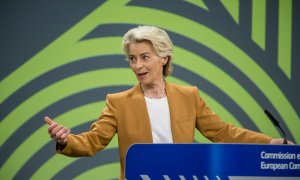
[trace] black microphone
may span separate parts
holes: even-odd
[[[283,144],[287,144],[287,140],[285,132],[283,130],[279,124],[279,123],[275,118],[268,110],[264,110],[265,113],[272,122],[273,122],[274,126],[278,127],[283,135],[284,140],[283,143]]]

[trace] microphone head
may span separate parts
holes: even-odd
[[[278,127],[279,125],[279,123],[275,118],[268,110],[264,110],[265,113],[268,117],[273,123],[274,125]]]

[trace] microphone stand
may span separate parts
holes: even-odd
[[[285,133],[279,124],[279,123],[275,118],[268,110],[264,110],[265,113],[272,122],[274,125],[275,126],[280,130],[283,136],[284,142],[283,140],[283,144],[288,144],[287,141],[286,135]]]

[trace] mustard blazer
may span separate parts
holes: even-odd
[[[69,134],[67,144],[62,151],[58,150],[58,152],[68,156],[78,157],[81,156],[90,156],[94,155],[99,151],[105,148],[117,132],[118,136],[119,149],[121,168],[121,178],[124,178],[124,167],[125,157],[128,147],[135,143],[153,143],[152,139],[151,126],[144,97],[139,84],[126,91],[114,94],[108,94],[106,100],[106,106],[97,121],[92,124],[90,130],[78,135]],[[197,87],[180,86],[168,83],[166,83],[166,92],[170,111],[171,127],[173,139],[174,143],[193,143],[195,129],[197,129],[207,138],[213,142],[248,143],[269,143],[272,138],[263,134],[236,127],[223,121],[213,112],[207,106],[204,101],[199,95]]]

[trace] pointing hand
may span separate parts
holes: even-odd
[[[67,142],[67,138],[71,131],[71,130],[63,126],[58,124],[48,117],[45,117],[44,119],[47,124],[49,124],[48,132],[51,138],[55,140],[57,142],[62,145],[65,145]]]

